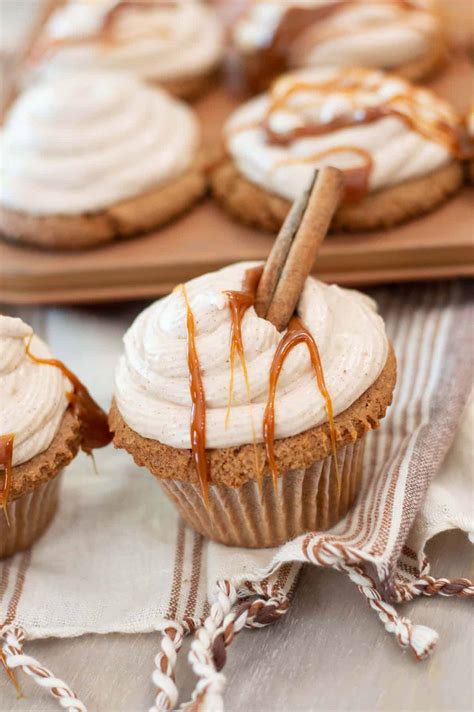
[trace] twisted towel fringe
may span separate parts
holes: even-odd
[[[28,675],[40,686],[48,690],[54,698],[58,700],[61,707],[69,712],[87,712],[86,707],[77,697],[75,693],[61,680],[55,677],[52,672],[45,668],[34,658],[24,653],[22,644],[25,639],[24,631],[20,627],[10,626],[4,626],[0,631],[0,637],[4,640],[2,647],[5,664],[13,671],[17,668],[21,669]]]
[[[286,595],[280,591],[265,599],[244,600],[240,606],[235,605],[239,597],[237,590],[231,581],[222,580],[217,584],[209,616],[205,620],[203,626],[197,630],[189,654],[189,660],[193,670],[199,679],[192,696],[191,702],[182,706],[182,710],[205,712],[222,712],[224,708],[222,696],[225,684],[225,676],[221,673],[226,661],[226,649],[244,627],[260,628],[269,625],[285,614],[289,606],[289,601]],[[247,584],[253,593],[267,595],[267,591],[262,586]]]
[[[196,633],[189,655],[191,666],[199,679],[190,702],[181,707],[188,712],[222,712],[224,708],[222,696],[226,680],[222,672],[227,656],[226,649],[244,626],[262,627],[278,619],[288,608],[288,598],[281,592],[273,596],[257,584],[253,584],[253,592],[267,596],[256,600],[245,599],[237,608],[238,593],[231,581],[219,581],[210,613]],[[316,537],[308,536],[303,543],[303,550],[307,559],[315,565],[343,571],[355,585],[379,618],[387,632],[393,634],[401,647],[410,649],[419,661],[429,656],[438,641],[438,633],[427,626],[414,624],[408,619],[399,615],[393,606],[384,600],[373,579],[367,572],[365,564],[358,552],[341,544]],[[467,579],[438,579],[425,575],[411,583],[398,585],[399,600],[410,600],[418,595],[432,596],[436,595],[470,597],[474,595],[473,583]]]
[[[194,631],[197,625],[192,618],[179,623],[171,620],[165,622],[158,628],[161,632],[160,650],[155,658],[155,669],[152,676],[152,680],[158,691],[153,705],[148,712],[169,712],[175,708],[178,700],[178,690],[175,679],[175,671],[177,656],[186,635]]]
[[[405,602],[410,601],[421,595],[429,597],[440,595],[446,597],[450,597],[454,596],[462,598],[470,598],[474,597],[474,582],[466,578],[449,579],[445,578],[436,579],[430,575],[425,575],[411,582],[396,583],[395,595],[398,602]]]
[[[344,572],[366,598],[372,610],[376,612],[387,632],[394,634],[401,647],[410,648],[418,661],[429,656],[438,641],[438,633],[431,628],[421,625],[414,625],[406,618],[399,616],[395,608],[384,600],[377,589],[375,582],[368,574],[364,564],[357,553],[337,542],[330,542],[322,540],[314,542],[309,536],[304,542],[303,550],[308,560],[317,565],[324,567],[330,567]]]

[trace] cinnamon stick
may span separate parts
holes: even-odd
[[[318,170],[308,191],[295,202],[278,236],[265,266],[256,296],[257,313],[273,323],[280,332],[286,328],[299,300],[306,280],[313,268],[318,250],[324,239],[333,216],[342,198],[344,179],[342,172],[330,166],[326,166]]]
[[[285,263],[298,228],[301,223],[304,213],[307,207],[310,194],[313,188],[317,175],[316,171],[310,185],[294,202],[281,228],[266,262],[259,284],[256,296],[255,307],[258,316],[266,318],[271,303]]]

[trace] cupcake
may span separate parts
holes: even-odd
[[[52,14],[30,56],[29,65],[34,73],[53,75],[80,70],[119,70],[134,73],[140,78],[161,86],[177,96],[189,98],[201,93],[209,84],[221,60],[223,49],[223,32],[215,11],[204,3],[193,0],[175,0],[171,2],[148,0],[129,2],[113,0],[71,0]]]
[[[200,131],[197,119],[189,107],[157,88],[149,87],[132,76],[116,73],[90,74],[69,74],[39,83],[20,96],[8,114],[1,138],[3,169],[0,181],[0,233],[9,240],[50,248],[71,249],[89,247],[156,228],[180,214],[195,202],[206,191],[206,179],[202,157]]]
[[[333,228],[354,231],[389,227],[432,210],[460,188],[463,180],[461,160],[463,156],[462,121],[450,105],[430,91],[410,84],[401,78],[378,71],[357,68],[345,69],[326,68],[301,70],[284,76],[274,83],[270,91],[245,103],[232,114],[224,129],[226,156],[214,169],[211,180],[215,196],[229,212],[242,221],[274,232],[281,225],[293,199],[299,195],[315,169],[328,164],[343,170],[346,181],[345,200],[334,217]]]
[[[255,89],[265,89],[273,78],[289,69],[330,66],[344,67],[361,66],[392,70],[411,80],[421,80],[445,61],[446,49],[438,17],[430,8],[431,3],[418,0],[403,2],[396,0],[357,0],[350,2],[334,0],[267,1],[253,0],[235,25],[233,33],[234,44],[240,53],[245,73],[250,85]]]
[[[0,315],[0,508],[0,559],[27,548],[41,536],[51,521],[57,508],[62,471],[75,456],[80,448],[89,453],[96,447],[101,447],[111,441],[105,414],[94,402],[80,381],[60,362],[54,359],[45,343],[34,334],[31,328],[20,319]]]
[[[395,358],[373,300],[362,294],[307,278],[290,327],[281,332],[267,319],[258,316],[253,304],[262,269],[257,263],[240,263],[192,280],[156,302],[139,315],[124,337],[125,350],[116,369],[115,396],[109,419],[116,446],[128,450],[138,465],[146,467],[156,478],[188,524],[203,535],[228,545],[248,547],[273,547],[308,530],[330,528],[350,509],[360,487],[364,435],[378,424],[391,400],[396,374]]]
[[[471,110],[467,113],[466,120],[467,135],[468,147],[467,151],[468,155],[467,157],[468,171],[468,177],[471,183],[474,184],[474,105],[469,109]]]

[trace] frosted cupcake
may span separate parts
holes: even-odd
[[[70,74],[32,86],[18,98],[9,113],[1,137],[3,168],[0,183],[0,233],[10,240],[51,248],[72,249],[93,246],[153,229],[176,217],[193,204],[206,190],[206,180],[201,151],[200,129],[196,118],[189,107],[157,88],[149,87],[132,76],[115,73],[91,74]]]
[[[0,315],[0,507],[0,559],[29,547],[47,528],[57,508],[62,471],[75,456],[80,448],[90,453],[92,449],[107,444],[110,440],[105,414],[94,402],[82,384],[61,362],[54,360],[46,344],[34,334],[31,328],[19,319]]]
[[[468,172],[469,178],[471,183],[474,184],[474,106],[472,106],[466,117],[466,123],[468,138]]]
[[[280,333],[271,322],[258,316],[253,305],[262,268],[254,263],[240,263],[195,279],[142,311],[124,337],[125,350],[116,370],[115,399],[109,418],[116,446],[128,449],[137,464],[145,466],[154,475],[188,524],[207,537],[229,545],[251,547],[274,546],[308,530],[329,528],[347,512],[359,490],[364,434],[378,425],[390,403],[396,376],[395,359],[373,301],[359,293],[308,279],[288,329]]]
[[[353,0],[349,2],[338,0],[263,1],[253,0],[236,24],[233,33],[234,43],[240,52],[249,82],[255,89],[265,89],[273,78],[287,70],[302,67],[342,66],[346,67],[359,66],[393,70],[411,80],[418,80],[427,76],[445,60],[446,52],[439,19],[431,9],[431,3],[420,0]]]
[[[212,183],[215,196],[238,219],[274,232],[281,225],[292,201],[301,193],[315,169],[330,164],[343,171],[346,179],[346,196],[333,221],[333,228],[358,231],[392,226],[432,210],[462,186],[462,159],[464,155],[463,122],[451,106],[429,90],[412,85],[399,77],[372,70],[327,68],[302,70],[283,76],[272,85],[271,91],[245,103],[232,114],[223,130],[227,157],[213,170]]]
[[[115,70],[132,72],[142,79],[158,84],[181,98],[195,96],[207,87],[221,59],[223,48],[223,32],[215,11],[204,3],[191,0],[174,0],[170,2],[148,0],[129,2],[113,0],[70,0],[51,16],[30,57],[30,67],[37,72],[52,75],[80,70]]]

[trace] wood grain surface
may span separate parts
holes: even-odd
[[[159,231],[92,250],[64,254],[19,247],[0,241],[0,300],[9,304],[67,303],[91,302],[160,296],[170,291],[175,284],[236,261],[266,259],[274,237],[234,222],[211,199],[207,199],[184,216]],[[353,285],[474,275],[474,241],[472,212],[473,188],[465,188],[463,192],[433,213],[393,229],[363,234],[332,235],[326,240],[319,254],[315,273],[325,281]],[[469,51],[465,47],[453,50],[451,64],[430,86],[452,101],[460,111],[466,111],[471,103],[474,69]],[[195,105],[202,126],[205,144],[214,148],[219,142],[224,119],[244,98],[233,86],[218,86]],[[47,0],[48,7],[58,0]]]

